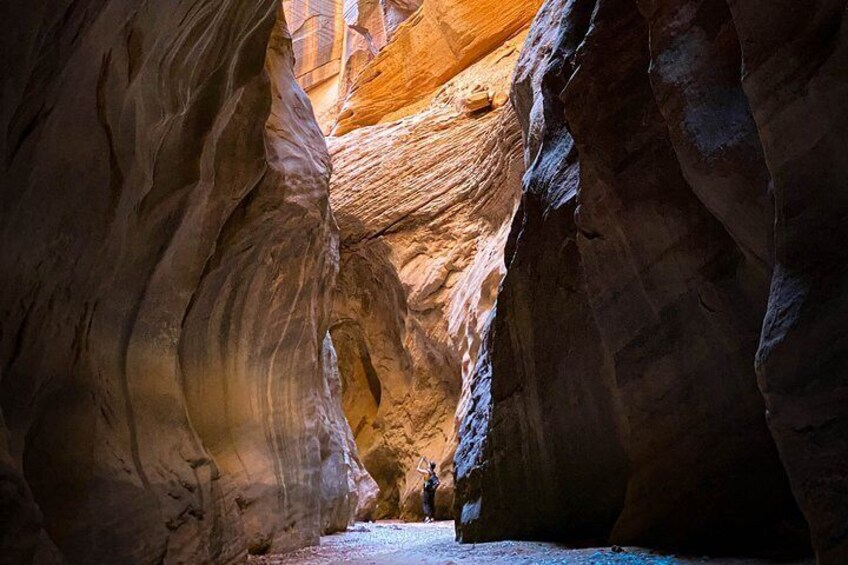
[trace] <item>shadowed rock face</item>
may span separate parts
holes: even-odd
[[[635,544],[707,552],[802,554],[808,550],[807,524],[818,559],[826,565],[848,563],[848,250],[848,156],[848,47],[845,0],[546,0],[519,56],[524,29],[542,1],[438,0],[283,0],[296,21],[293,47],[277,0],[155,0],[139,5],[101,0],[67,0],[10,5],[0,26],[4,76],[0,121],[0,562],[227,563],[316,543],[320,533],[343,530],[354,517],[420,515],[419,454],[440,461],[439,515],[455,511],[461,541],[532,538]],[[343,133],[327,148],[296,74]],[[520,190],[522,130],[527,171]],[[516,58],[511,107],[504,104]],[[330,196],[330,152],[337,167]]]
[[[815,1],[801,6],[787,1],[775,2],[764,19],[756,2],[735,0],[729,2],[742,47],[744,67],[743,86],[759,131],[765,157],[773,179],[776,204],[775,242],[776,260],[757,361],[760,388],[765,395],[770,427],[791,481],[794,494],[809,524],[818,558],[823,564],[848,562],[848,423],[848,343],[845,330],[848,317],[848,249],[846,245],[848,202],[848,144],[848,33],[845,1]]]
[[[507,273],[472,385],[475,406],[463,423],[457,458],[457,529],[463,541],[508,537],[606,538],[613,542],[718,551],[804,551],[805,535],[790,489],[808,520],[819,559],[829,564],[845,561],[847,469],[835,462],[845,460],[844,331],[845,254],[841,245],[845,158],[833,148],[845,141],[846,46],[843,2],[821,2],[810,8],[765,7],[760,3],[711,1],[549,0],[536,19],[517,71],[513,99],[524,127],[528,165],[523,199],[507,251]],[[535,507],[556,520],[536,519]]]
[[[582,167],[575,220],[590,303],[604,346],[612,358],[619,398],[628,421],[629,477],[624,505],[610,536],[614,542],[719,549],[767,542],[775,537],[768,529],[778,524],[792,507],[785,479],[766,429],[752,365],[762,313],[764,286],[749,270],[731,238],[698,199],[683,176],[646,72],[650,61],[647,26],[632,2],[602,2],[593,15],[593,24],[574,58],[578,71],[571,75],[561,96],[568,126],[575,140]],[[599,114],[589,109],[595,104],[605,109]]]
[[[563,108],[555,97],[532,97],[545,78],[551,92],[559,92],[555,68],[545,74],[544,60],[554,47],[564,2],[544,4],[534,24],[517,67],[512,100],[526,129],[532,113],[533,125],[524,147],[529,156],[544,148],[525,177],[526,191],[515,219],[506,252],[507,274],[498,297],[497,308],[471,381],[471,406],[462,425],[456,459],[458,535],[465,541],[528,537],[585,539],[603,536],[617,516],[625,490],[626,457],[623,448],[627,426],[617,402],[611,364],[600,344],[582,277],[573,216],[580,169],[572,138],[559,126],[544,128],[545,119],[556,120]],[[587,14],[572,12],[565,26],[585,25]]]
[[[337,235],[328,204],[329,157],[308,102],[293,80],[290,43],[276,2],[149,2],[143,5],[82,1],[44,4],[16,4],[3,22],[2,181],[0,277],[0,402],[2,406],[3,556],[61,555],[73,563],[235,562],[249,551],[277,551],[317,542],[319,532],[344,528],[372,484],[360,466],[339,402],[339,388],[328,331],[331,290],[337,266]]]

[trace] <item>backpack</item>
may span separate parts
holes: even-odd
[[[440,481],[436,475],[432,475],[425,481],[424,486],[424,490],[427,492],[435,492],[437,488],[440,484]]]

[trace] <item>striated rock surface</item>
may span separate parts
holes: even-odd
[[[331,130],[338,114],[339,106],[359,74],[392,38],[400,25],[420,7],[422,0],[284,0],[283,5],[292,31],[295,60],[295,73],[298,81],[310,97],[320,126],[328,134]]]
[[[384,14],[387,39],[391,40],[394,35],[401,24],[413,14],[422,5],[424,0],[381,0],[381,4]]]
[[[841,300],[845,259],[837,247],[845,206],[838,196],[845,160],[834,148],[844,139],[846,72],[843,2],[818,3],[813,8],[767,7],[755,2],[661,0],[548,0],[535,21],[518,67],[512,98],[524,128],[528,166],[522,201],[506,253],[508,271],[472,382],[473,408],[463,422],[457,454],[457,530],[464,541],[511,537],[596,538],[613,542],[713,551],[793,553],[805,551],[805,531],[792,493],[809,523],[820,561],[843,562],[847,470],[842,464],[846,433],[841,363],[846,350],[836,329],[845,318]],[[772,189],[776,197],[777,229],[773,231]],[[831,196],[801,190],[800,185],[816,187]]]
[[[333,131],[334,135],[342,135],[357,128],[395,119],[399,116],[394,113],[428,96],[464,69],[480,59],[528,25],[541,4],[540,0],[504,3],[491,0],[427,0],[413,17],[397,30],[392,40],[392,48],[381,51],[356,78],[350,88]]]
[[[336,104],[333,115],[327,118],[326,131],[330,131],[338,113],[339,106],[356,79],[386,44],[388,39],[384,9],[385,5],[377,0],[344,0],[344,15],[347,26],[344,42],[344,55],[345,63],[336,94]]]
[[[372,515],[378,500],[379,488],[360,460],[354,437],[348,425],[341,401],[343,394],[342,382],[338,367],[338,358],[329,333],[324,338],[324,359],[325,381],[319,406],[325,408],[317,412],[321,458],[321,532],[326,534],[345,530],[357,518],[361,519]]]
[[[242,561],[247,552],[279,551],[317,542],[319,533],[343,527],[374,488],[362,471],[341,408],[327,333],[332,286],[337,266],[337,234],[328,204],[329,157],[305,96],[293,80],[291,48],[277,2],[151,2],[141,5],[87,1],[15,5],[3,21],[4,87],[0,143],[3,165],[0,213],[0,402],[3,418],[0,469],[4,558],[61,555],[70,563],[225,563]]]
[[[288,26],[291,32],[295,77],[302,88],[308,91],[337,76],[341,70],[345,25],[342,2],[338,0],[283,0],[282,3]]]
[[[520,129],[513,111],[502,104],[469,114],[464,110],[464,100],[481,92],[506,93],[523,36],[510,40],[448,82],[422,106],[408,110],[408,117],[328,139],[334,166],[330,195],[341,234],[339,283],[336,294],[331,332],[338,351],[344,390],[344,407],[366,466],[381,486],[380,502],[373,516],[420,517],[421,476],[414,471],[421,454],[440,462],[441,485],[437,496],[438,516],[449,517],[453,502],[452,462],[455,445],[455,418],[463,387],[479,352],[481,327],[489,316],[503,271],[503,247],[518,196],[522,170]],[[384,53],[404,45],[391,42]]]

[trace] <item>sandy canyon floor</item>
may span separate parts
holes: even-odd
[[[377,565],[435,564],[450,565],[486,563],[596,565],[670,565],[703,563],[727,565],[767,565],[770,561],[746,559],[711,559],[703,557],[683,557],[657,554],[645,549],[627,547],[614,552],[611,548],[573,549],[552,543],[507,541],[483,544],[458,544],[454,538],[454,525],[451,520],[431,524],[387,522],[359,523],[346,532],[322,537],[320,546],[303,549],[289,554],[251,557],[250,565],[291,565],[296,564],[327,565],[341,563]]]

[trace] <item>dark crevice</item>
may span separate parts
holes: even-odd
[[[106,88],[108,83],[112,52],[110,51],[103,55],[96,88],[96,100],[97,118],[106,138],[109,151],[110,181],[109,186],[110,197],[112,201],[109,208],[113,212],[117,209],[121,188],[124,182],[124,175],[119,163],[112,128],[108,118],[107,111]]]

